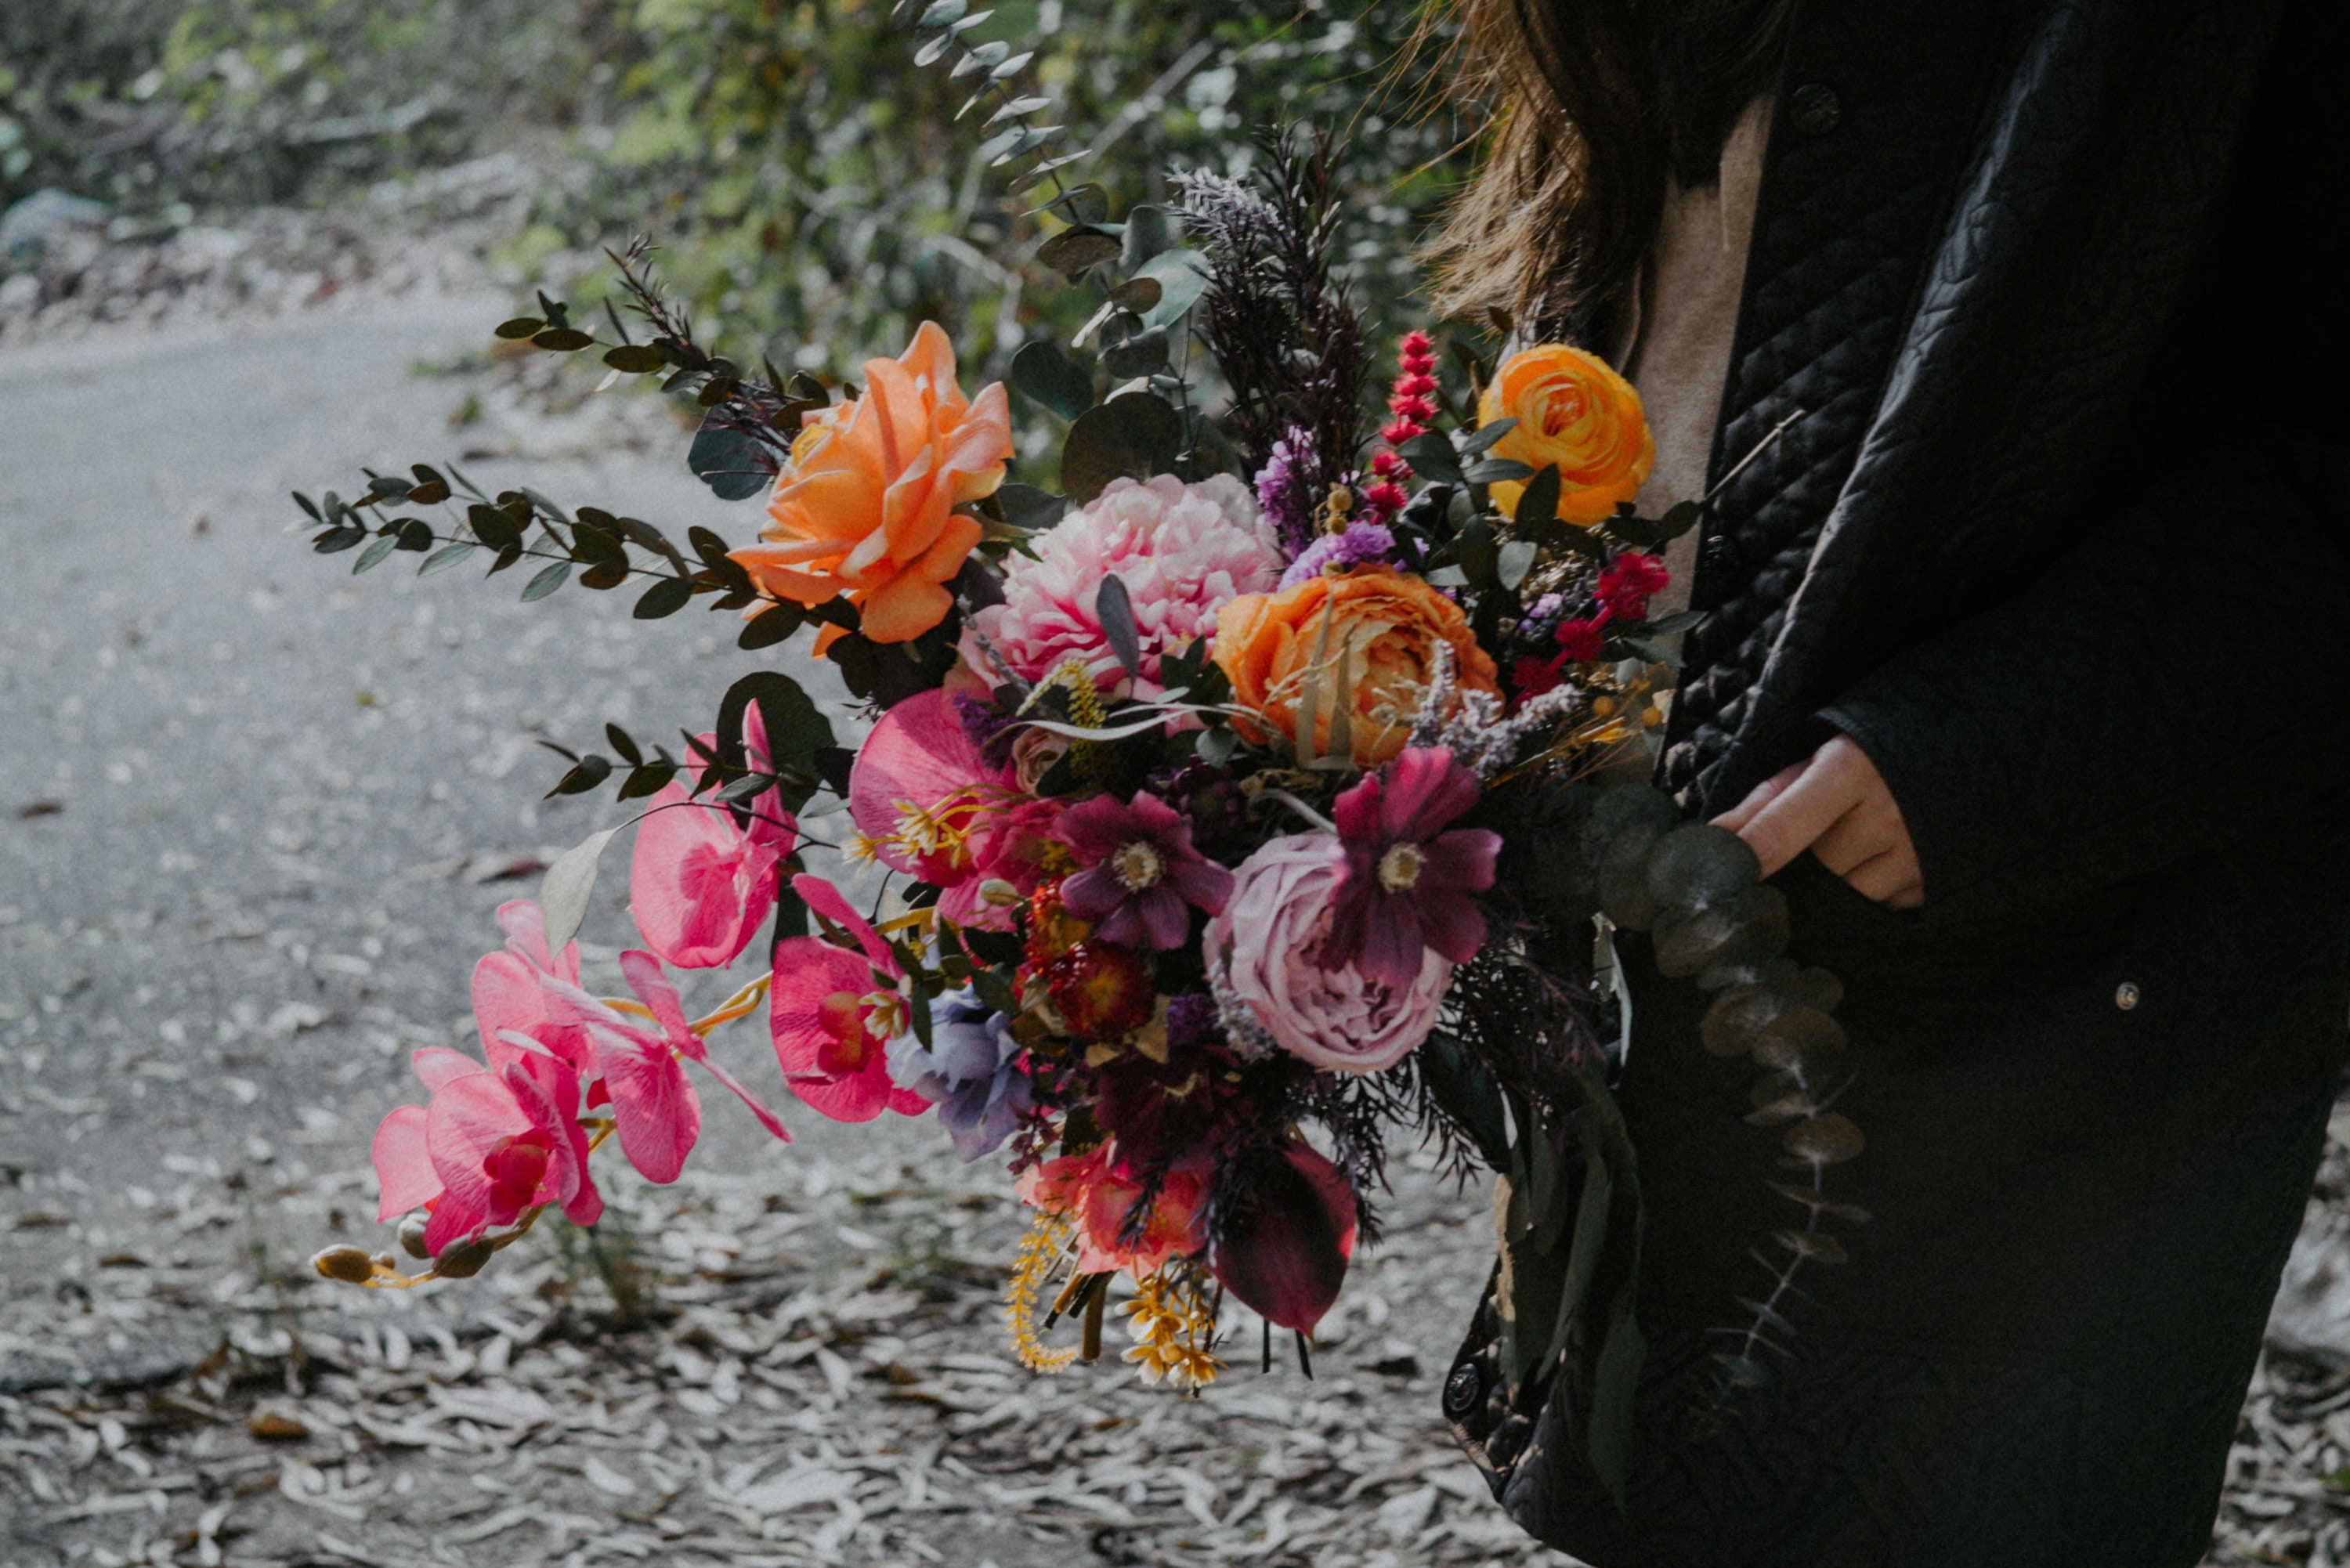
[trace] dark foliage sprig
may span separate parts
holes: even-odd
[[[1209,252],[1212,271],[1197,325],[1233,394],[1230,432],[1252,473],[1264,467],[1276,442],[1295,429],[1305,432],[1305,452],[1293,452],[1297,483],[1318,501],[1331,486],[1351,482],[1363,438],[1363,400],[1368,365],[1362,316],[1334,271],[1332,251],[1339,219],[1332,144],[1324,134],[1303,144],[1292,136],[1268,138],[1266,167],[1246,184],[1197,171],[1175,175],[1186,224]]]

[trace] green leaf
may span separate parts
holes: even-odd
[[[1124,223],[1121,259],[1124,269],[1131,274],[1177,244],[1177,229],[1167,208],[1151,204],[1138,204],[1128,209]]]
[[[795,604],[781,604],[758,615],[744,624],[738,637],[737,647],[743,650],[754,651],[782,643],[795,634],[805,623],[806,618],[801,607]]]
[[[968,0],[931,0],[913,25],[918,30],[933,31],[947,28],[964,16],[969,8]]]
[[[1463,460],[1472,460],[1481,456],[1517,427],[1519,421],[1513,417],[1496,420],[1481,425],[1463,439],[1459,449]]]
[[[639,619],[663,618],[681,609],[692,599],[693,588],[691,580],[681,577],[665,577],[657,581],[639,598],[632,610],[632,618]]]
[[[383,534],[371,542],[354,562],[351,570],[354,576],[365,572],[382,562],[401,543],[399,535],[394,532]]]
[[[1167,334],[1163,328],[1150,328],[1135,334],[1114,347],[1106,348],[1101,357],[1102,367],[1112,378],[1121,380],[1153,375],[1167,369],[1170,359]]]
[[[1014,526],[1034,531],[1048,527],[1060,521],[1067,510],[1067,499],[1034,485],[1014,483],[1002,485],[996,493],[995,499],[1006,521]]]
[[[643,759],[641,751],[629,734],[616,723],[608,722],[605,724],[608,742],[625,762],[633,766],[642,763]]]
[[[1429,431],[1407,442],[1399,451],[1418,475],[1430,483],[1458,485],[1465,483],[1459,461],[1448,438],[1440,431]]]
[[[1118,258],[1123,252],[1120,240],[1092,225],[1074,225],[1047,239],[1038,249],[1037,260],[1073,281],[1095,267]]]
[[[1062,451],[1061,487],[1072,504],[1081,505],[1093,500],[1112,479],[1124,475],[1144,480],[1170,469],[1179,452],[1183,425],[1174,408],[1152,393],[1130,391],[1087,411],[1071,427]]]
[[[1093,377],[1051,342],[1040,340],[1026,344],[1014,356],[1008,374],[1013,388],[1066,421],[1074,422],[1095,404]]]
[[[1096,615],[1106,639],[1129,678],[1140,678],[1140,644],[1128,587],[1115,573],[1105,576],[1097,592]]]
[[[1691,609],[1686,609],[1665,617],[1649,624],[1648,630],[1653,636],[1670,636],[1691,629],[1708,618],[1708,612]]]
[[[777,768],[795,768],[815,778],[814,753],[836,744],[830,722],[797,682],[777,671],[760,670],[736,680],[723,699],[715,727],[720,762],[730,774],[747,771],[743,732],[743,715],[755,701],[764,724],[771,756]],[[806,792],[785,791],[785,805],[794,810],[806,799]]]
[[[599,754],[591,753],[584,757],[558,781],[544,798],[552,798],[556,795],[580,794],[594,790],[611,772],[611,762]]]
[[[571,570],[571,563],[565,561],[555,563],[540,570],[527,583],[521,597],[522,602],[531,602],[554,593],[567,581]]]
[[[698,431],[688,453],[688,465],[721,501],[743,500],[764,493],[772,476],[754,459],[752,440],[737,427],[708,417]]]
[[[300,492],[292,492],[292,497],[300,508],[315,521],[325,522],[324,517],[317,504]]]
[[[469,542],[461,541],[447,545],[428,556],[420,566],[418,573],[419,577],[432,576],[452,567],[470,556],[478,546]]]
[[[1513,539],[1501,544],[1498,554],[1497,578],[1502,586],[1513,591],[1520,587],[1532,569],[1538,553],[1538,547],[1530,540]]]
[[[572,352],[592,347],[596,340],[591,334],[567,327],[552,327],[530,336],[530,342],[543,349],[564,352]]]
[[[659,791],[671,782],[679,770],[679,764],[671,762],[657,760],[646,763],[632,769],[618,791],[618,799],[625,801],[648,797]]]
[[[1195,252],[1170,247],[1134,269],[1131,281],[1157,283],[1159,292],[1155,302],[1142,309],[1146,327],[1167,327],[1181,318],[1197,304],[1210,284],[1202,258]]]
[[[1462,477],[1471,484],[1488,484],[1518,481],[1532,477],[1534,471],[1530,465],[1514,460],[1488,458],[1471,464],[1462,471]]]
[[[337,553],[355,547],[369,537],[368,530],[359,526],[345,526],[330,530],[315,537],[312,546],[315,552],[322,554]]]
[[[547,326],[545,320],[536,317],[518,317],[500,323],[494,330],[494,336],[502,339],[515,340],[531,337]]]
[[[612,369],[632,374],[654,373],[665,369],[670,362],[668,355],[655,345],[619,345],[608,349],[603,357],[603,362]]]
[[[1560,472],[1555,463],[1544,467],[1527,481],[1518,501],[1513,518],[1514,524],[1520,531],[1533,531],[1555,521],[1561,488]]]

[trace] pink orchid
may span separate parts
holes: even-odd
[[[371,1149],[382,1190],[379,1218],[385,1220],[421,1207],[430,1211],[424,1244],[432,1255],[494,1225],[511,1225],[529,1209],[560,1203],[567,1217],[582,1225],[596,1223],[603,1203],[587,1170],[588,1144],[578,1121],[578,1081],[575,1071],[540,1048],[515,1048],[515,1060],[494,1073],[454,1051],[432,1046],[413,1054],[412,1068],[432,1095],[429,1106],[402,1106],[383,1120]]]
[[[556,1012],[588,1030],[613,1106],[623,1152],[639,1172],[656,1184],[675,1180],[698,1137],[701,1124],[700,1099],[680,1060],[694,1061],[742,1100],[767,1130],[785,1142],[790,1136],[778,1118],[751,1090],[710,1056],[702,1040],[690,1028],[678,993],[652,953],[632,950],[619,954],[619,966],[652,1021],[650,1026],[570,984],[551,979],[544,983]]]
[[[1487,829],[1443,829],[1477,803],[1482,787],[1476,774],[1442,748],[1410,748],[1336,799],[1333,814],[1346,854],[1345,868],[1331,897],[1332,920],[1319,957],[1324,968],[1336,971],[1351,965],[1370,980],[1396,988],[1413,985],[1430,950],[1454,965],[1470,961],[1487,939],[1487,921],[1471,896],[1492,888],[1502,836]]]
[[[852,818],[879,861],[940,888],[939,913],[958,924],[1009,930],[1010,912],[987,903],[979,891],[991,877],[1001,877],[1025,891],[1036,885],[1045,831],[1059,810],[1056,804],[1035,799],[1018,790],[1012,770],[990,766],[965,731],[952,694],[940,689],[918,693],[891,707],[858,751],[850,776],[849,806]]]
[[[595,1060],[583,1028],[555,1017],[540,984],[549,979],[576,985],[578,978],[578,953],[576,940],[556,956],[548,951],[543,910],[530,900],[513,900],[498,908],[497,918],[507,937],[507,950],[483,957],[473,972],[472,993],[476,1021],[484,1053],[493,1069],[501,1069],[519,1057],[517,1050],[500,1038],[508,1032],[528,1037],[586,1076],[595,1076]],[[591,1089],[589,1104],[600,1103],[598,1095]]]
[[[775,866],[792,846],[773,825],[763,822],[747,831],[718,803],[692,800],[684,784],[672,782],[652,796],[651,810],[639,827],[631,862],[630,911],[648,948],[671,966],[689,969],[728,966],[750,944],[771,909],[776,896]]]
[[[808,874],[795,877],[793,888],[809,909],[848,933],[862,951],[852,952],[817,937],[792,938],[777,945],[770,997],[771,1026],[777,1057],[795,1093],[822,1115],[844,1123],[871,1120],[889,1109],[913,1116],[929,1107],[928,1098],[892,1081],[886,1049],[890,1039],[906,1031],[908,1002],[898,989],[905,972],[887,944],[831,883]]]

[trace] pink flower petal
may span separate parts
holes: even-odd
[[[927,811],[976,788],[998,784],[996,772],[988,768],[964,732],[951,695],[936,690],[915,694],[890,708],[859,749],[850,776],[849,810],[860,833],[885,842],[898,831],[904,807],[910,805]],[[887,841],[879,851],[884,863],[942,887],[969,875],[968,866],[924,864]]]
[[[378,1221],[387,1221],[423,1206],[443,1191],[443,1184],[432,1168],[426,1143],[427,1110],[421,1106],[400,1106],[383,1119],[374,1137],[371,1151],[381,1190]]]
[[[600,1032],[598,1041],[608,1091],[610,1095],[623,1153],[646,1179],[662,1185],[675,1180],[698,1137],[701,1121],[699,1098],[681,1067],[664,1044],[622,1038]]]
[[[692,800],[682,783],[672,783],[652,796],[652,808],[639,826],[631,861],[630,911],[647,944],[666,961],[682,969],[730,965],[754,936],[775,899],[774,868],[780,851],[772,844],[754,842],[722,805]]]

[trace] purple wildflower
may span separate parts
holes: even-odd
[[[1406,748],[1388,766],[1336,797],[1333,812],[1347,859],[1331,898],[1332,920],[1318,959],[1324,968],[1336,970],[1351,962],[1365,977],[1396,987],[1409,986],[1419,975],[1428,949],[1456,964],[1471,960],[1487,937],[1486,920],[1471,896],[1492,887],[1502,836],[1486,829],[1443,829],[1477,803],[1482,787],[1477,774],[1442,748]]]
[[[1311,493],[1307,459],[1310,452],[1311,432],[1293,425],[1283,437],[1276,440],[1255,482],[1260,508],[1285,550],[1294,556],[1315,539],[1322,498]]]
[[[1191,993],[1170,1000],[1165,1020],[1170,1053],[1186,1054],[1225,1044],[1220,1009],[1213,996],[1206,993]]]
[[[1349,524],[1342,534],[1324,535],[1297,556],[1282,578],[1280,587],[1286,588],[1320,574],[1326,566],[1349,566],[1365,562],[1391,561],[1395,558],[1395,541],[1392,530],[1381,524],[1359,520]]]
[[[1183,946],[1191,926],[1187,904],[1212,915],[1221,912],[1232,888],[1232,872],[1203,857],[1193,846],[1191,819],[1146,792],[1139,792],[1126,804],[1110,795],[1099,795],[1063,813],[1053,831],[1086,868],[1067,877],[1060,888],[1064,908],[1077,919],[1097,921],[1101,940],[1130,948],[1175,949]]]

